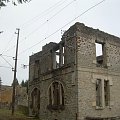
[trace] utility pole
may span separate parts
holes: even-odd
[[[0,107],[1,109],[1,105],[2,99],[1,100],[2,94],[1,96],[2,92],[2,81],[0,76]]]
[[[15,67],[13,71],[14,71],[14,75],[13,84],[13,88],[12,101],[12,115],[14,115],[15,105],[15,89],[16,83],[15,85],[16,81],[16,77],[17,67],[17,61],[18,51],[18,47],[19,37],[19,33],[20,29],[17,28],[16,31],[17,29],[17,33],[15,31],[15,34],[17,34],[17,40],[16,49],[16,53],[14,61],[15,59]]]

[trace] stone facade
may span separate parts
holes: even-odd
[[[63,34],[62,39],[59,43],[50,43],[42,47],[42,51],[30,56],[29,69],[29,113],[32,117],[32,115],[38,115],[41,120],[81,120],[86,119],[111,118],[115,117],[120,116],[120,93],[119,95],[120,87],[120,55],[120,38],[114,36],[92,28],[86,26],[80,23],[77,23],[71,27]],[[99,44],[102,50],[100,55],[98,56],[96,51],[97,47],[96,44]]]

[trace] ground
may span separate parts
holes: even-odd
[[[32,119],[37,120],[39,120],[35,118],[31,118],[26,115],[25,115],[19,111],[15,112],[14,116],[11,115],[11,110],[1,109],[0,110],[0,120],[34,120]]]

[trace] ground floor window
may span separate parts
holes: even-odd
[[[109,106],[110,102],[110,85],[109,80],[97,79],[96,82],[96,106],[100,107]]]
[[[48,108],[51,109],[56,109],[54,110],[60,109],[64,109],[64,94],[63,85],[59,82],[54,82],[50,85],[48,93],[49,94],[48,97],[49,97],[49,101]]]
[[[37,116],[39,114],[40,104],[40,90],[36,88],[34,88],[31,94],[31,105],[30,106],[32,110],[32,114]]]

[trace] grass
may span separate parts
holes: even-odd
[[[40,119],[30,118],[22,113],[23,112],[17,111],[16,110],[13,117],[11,114],[11,110],[4,109],[0,109],[0,120],[38,120]]]

